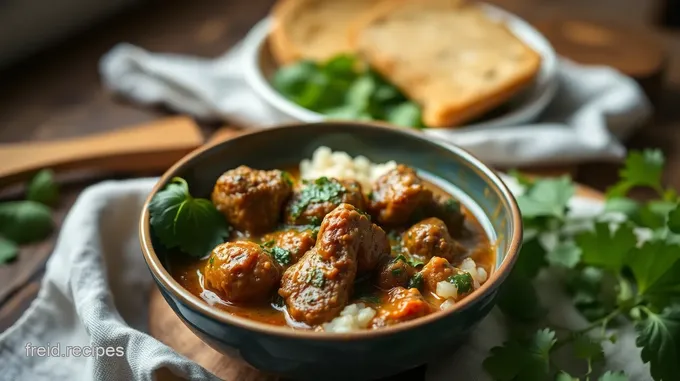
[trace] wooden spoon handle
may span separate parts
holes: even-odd
[[[11,144],[0,144],[0,185],[24,179],[41,168],[50,168],[56,171],[79,169],[90,169],[133,172],[165,169],[203,143],[203,137],[197,125],[189,117],[174,117],[104,133],[78,138],[46,142],[31,142]]]

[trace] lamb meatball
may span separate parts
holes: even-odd
[[[372,328],[377,328],[391,325],[415,319],[424,316],[433,312],[432,306],[426,301],[418,290],[414,288],[408,289],[402,287],[392,288],[388,296],[388,301],[381,306],[372,322]]]
[[[212,193],[212,202],[216,207],[236,229],[253,233],[260,233],[274,228],[278,221],[284,204],[290,196],[292,189],[292,181],[287,177],[286,173],[279,170],[273,170],[269,171],[252,169],[246,166],[241,166],[223,173],[216,183]]]
[[[329,321],[339,314],[348,302],[352,286],[356,276],[360,257],[371,258],[380,258],[390,252],[386,234],[377,226],[371,223],[367,216],[349,204],[341,204],[323,219],[315,246],[284,273],[279,294],[284,299],[291,317],[309,325],[316,325]],[[366,253],[370,251],[379,251],[383,254]]]
[[[364,202],[361,187],[358,182],[351,180],[338,180],[326,177],[322,177],[315,180],[303,182],[299,189],[296,189],[286,208],[285,215],[286,223],[293,225],[319,225],[325,216],[337,207],[340,203],[346,203],[354,206],[360,209],[364,209]]]
[[[464,228],[464,223],[465,217],[463,212],[462,212],[460,203],[456,200],[450,197],[435,195],[430,202],[425,205],[423,212],[425,217],[435,217],[441,220],[446,226],[450,235],[454,237],[463,237],[467,232]]]
[[[277,247],[286,251],[290,256],[289,262],[280,264],[285,268],[299,261],[302,256],[314,246],[315,239],[311,231],[286,230],[272,233],[266,235],[262,238],[263,246],[271,248]]]
[[[431,257],[441,257],[446,259],[451,262],[458,258],[466,252],[465,248],[450,236],[447,227],[441,219],[431,217],[417,223],[407,230],[402,237],[403,247],[413,256],[426,263]]]
[[[406,224],[417,209],[422,207],[432,200],[432,194],[430,190],[426,189],[422,181],[417,175],[415,171],[409,167],[404,165],[398,165],[397,167],[377,179],[373,187],[369,202],[368,208],[371,214],[375,217],[377,222],[381,224],[393,226]]]
[[[272,292],[276,287],[281,277],[281,271],[270,256],[256,243],[245,241],[221,243],[214,249],[205,267],[204,272],[205,286],[219,294],[222,298],[231,302],[254,302],[264,300],[270,297]]]
[[[376,285],[383,290],[389,290],[395,287],[407,287],[409,280],[416,272],[415,268],[402,259],[404,257],[399,257],[395,258],[388,258],[384,260],[379,268]]]

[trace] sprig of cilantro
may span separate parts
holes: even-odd
[[[604,212],[590,221],[590,228],[578,229],[569,226],[568,203],[576,188],[569,178],[532,179],[515,172],[514,177],[526,189],[518,198],[526,233],[525,241],[514,269],[499,292],[499,306],[506,316],[523,332],[537,325],[547,325],[532,335],[521,335],[492,350],[484,365],[487,372],[497,380],[578,380],[621,381],[628,380],[625,374],[614,370],[607,371],[598,378],[594,373],[594,365],[603,359],[602,342],[617,340],[613,322],[634,322],[642,362],[649,363],[652,377],[656,380],[675,380],[680,372],[680,283],[680,198],[675,190],[664,187],[661,181],[664,162],[663,154],[657,150],[631,152],[620,172],[620,181],[608,190]],[[574,305],[591,324],[577,331],[552,326],[542,320],[545,311],[534,289],[533,280],[542,271],[550,271],[552,276],[561,280]],[[571,356],[586,363],[587,373],[572,375],[549,358],[555,352],[571,347]],[[657,199],[641,202],[626,197],[628,192],[637,187],[647,187],[657,192]]]
[[[175,177],[165,187],[154,196],[149,205],[150,223],[154,233],[161,243],[168,249],[176,248],[185,253],[195,257],[202,257],[209,253],[216,246],[223,242],[230,235],[230,228],[225,218],[214,206],[209,199],[195,198],[190,194],[187,182],[183,178]]]

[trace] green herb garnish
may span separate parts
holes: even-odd
[[[261,243],[260,246],[264,248],[272,248],[275,244],[275,240],[272,239]]]
[[[36,174],[28,185],[27,192],[27,199],[31,201],[35,201],[48,206],[54,205],[57,201],[59,197],[59,192],[58,187],[54,179],[54,172],[48,169],[43,169]]]
[[[401,268],[395,268],[391,270],[391,274],[396,277],[400,276],[403,272],[403,269]]]
[[[209,259],[209,263],[212,268],[214,264],[214,258],[212,255]]]
[[[289,172],[285,171],[281,171],[281,175],[283,179],[288,185],[292,186],[294,183],[292,175]]]
[[[26,200],[24,201],[11,201],[0,204],[0,235],[6,239],[19,244],[29,243],[39,241],[47,237],[53,228],[53,224],[50,209],[45,205],[35,201]]]
[[[298,197],[291,206],[290,211],[293,218],[299,217],[302,213],[310,204],[315,203],[329,202],[334,203],[340,203],[342,195],[346,193],[346,189],[338,182],[331,180],[326,177],[321,177],[311,182],[306,182]]]
[[[19,252],[18,246],[13,242],[3,238],[4,237],[0,237],[0,264],[6,263],[11,261],[15,259]]]
[[[45,239],[53,231],[53,224],[51,212],[48,206],[56,204],[58,200],[58,188],[53,178],[53,172],[49,170],[40,170],[27,185],[27,199],[22,201],[13,201],[0,203],[0,265],[9,262],[16,258],[19,252],[18,244],[32,243]]]
[[[473,283],[473,279],[470,273],[466,272],[461,273],[450,276],[447,281],[452,284],[456,285],[458,292],[462,294],[468,293],[472,291]]]
[[[523,217],[525,240],[516,265],[499,292],[498,306],[515,325],[526,325],[524,332],[541,323],[546,327],[530,336],[520,334],[493,350],[484,363],[484,368],[493,378],[501,380],[541,380],[545,379],[619,381],[628,379],[622,372],[608,371],[598,378],[593,374],[594,364],[603,360],[602,343],[616,341],[615,322],[632,321],[637,335],[636,344],[641,350],[641,359],[649,365],[652,377],[657,381],[676,379],[680,371],[680,269],[680,198],[675,190],[664,187],[661,181],[664,159],[659,150],[630,153],[620,174],[620,181],[608,190],[604,214],[575,226],[568,215],[568,202],[574,193],[575,186],[568,177],[553,179],[532,179],[516,174],[517,179],[527,190],[517,198]],[[562,280],[573,303],[591,324],[577,331],[566,330],[541,320],[546,315],[532,282],[540,271],[549,271],[551,277]],[[587,372],[573,375],[550,359],[554,353],[565,346],[571,346],[574,357],[583,361]],[[657,199],[641,202],[627,198],[627,192],[636,187],[650,188],[657,193]],[[607,218],[613,213],[619,214],[618,219]]]
[[[165,188],[157,193],[151,201],[149,207],[151,227],[161,243],[168,249],[177,248],[183,252],[195,257],[202,257],[209,253],[214,247],[223,242],[229,235],[229,227],[224,217],[209,200],[191,197],[187,182],[181,178],[175,176]]]
[[[271,254],[276,261],[281,265],[287,265],[291,263],[292,261],[292,255],[290,251],[277,246],[276,246],[272,248],[271,249]]]
[[[306,282],[315,286],[315,287],[322,288],[325,286],[325,278],[324,274],[322,270],[318,268],[313,268],[307,275]]]
[[[400,254],[392,260],[395,262],[400,261],[402,261],[408,264],[413,267],[418,267],[424,265],[424,262],[415,259],[411,257],[410,258],[406,258],[403,254]]]
[[[419,128],[423,127],[421,109],[417,104],[409,100],[395,87],[378,74],[352,56],[342,54],[322,63],[316,63],[306,59],[281,68],[274,74],[273,85],[285,97],[305,108],[324,114],[329,118],[359,120],[383,120],[399,126]]]
[[[422,286],[424,280],[421,272],[419,272],[415,274],[409,279],[408,288],[413,288],[420,289]]]

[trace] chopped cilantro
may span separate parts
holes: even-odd
[[[214,256],[211,256],[209,259],[209,263],[212,268],[214,264]]]
[[[274,246],[275,242],[275,240],[269,240],[264,242],[259,246],[262,246],[264,248],[270,248]]]
[[[290,208],[291,216],[295,218],[299,217],[310,204],[326,202],[336,203],[340,203],[342,195],[346,193],[346,189],[338,182],[327,178],[328,177],[320,177],[312,182],[308,181],[304,182],[304,186],[300,192],[299,196],[295,199]]]
[[[403,269],[401,268],[395,268],[391,270],[391,274],[396,277],[398,277],[403,273]]]
[[[415,259],[411,257],[412,258],[406,258],[403,254],[399,254],[398,256],[393,259],[393,262],[402,261],[408,264],[413,267],[418,267],[424,265],[424,262]]]
[[[325,278],[324,274],[322,270],[317,268],[313,268],[307,275],[306,282],[315,286],[315,287],[322,288],[325,286]]]
[[[288,172],[287,171],[283,171],[282,170],[281,175],[283,179],[288,185],[292,186],[294,183],[292,175]]]
[[[421,272],[419,272],[409,279],[408,288],[413,288],[420,289],[422,286],[424,280]]]
[[[290,251],[277,246],[276,246],[271,249],[272,257],[281,265],[287,265],[291,263],[292,261],[292,256]]]
[[[473,287],[473,279],[470,273],[466,272],[461,272],[463,273],[455,274],[448,278],[448,282],[456,285],[458,292],[463,294],[471,292]]]

